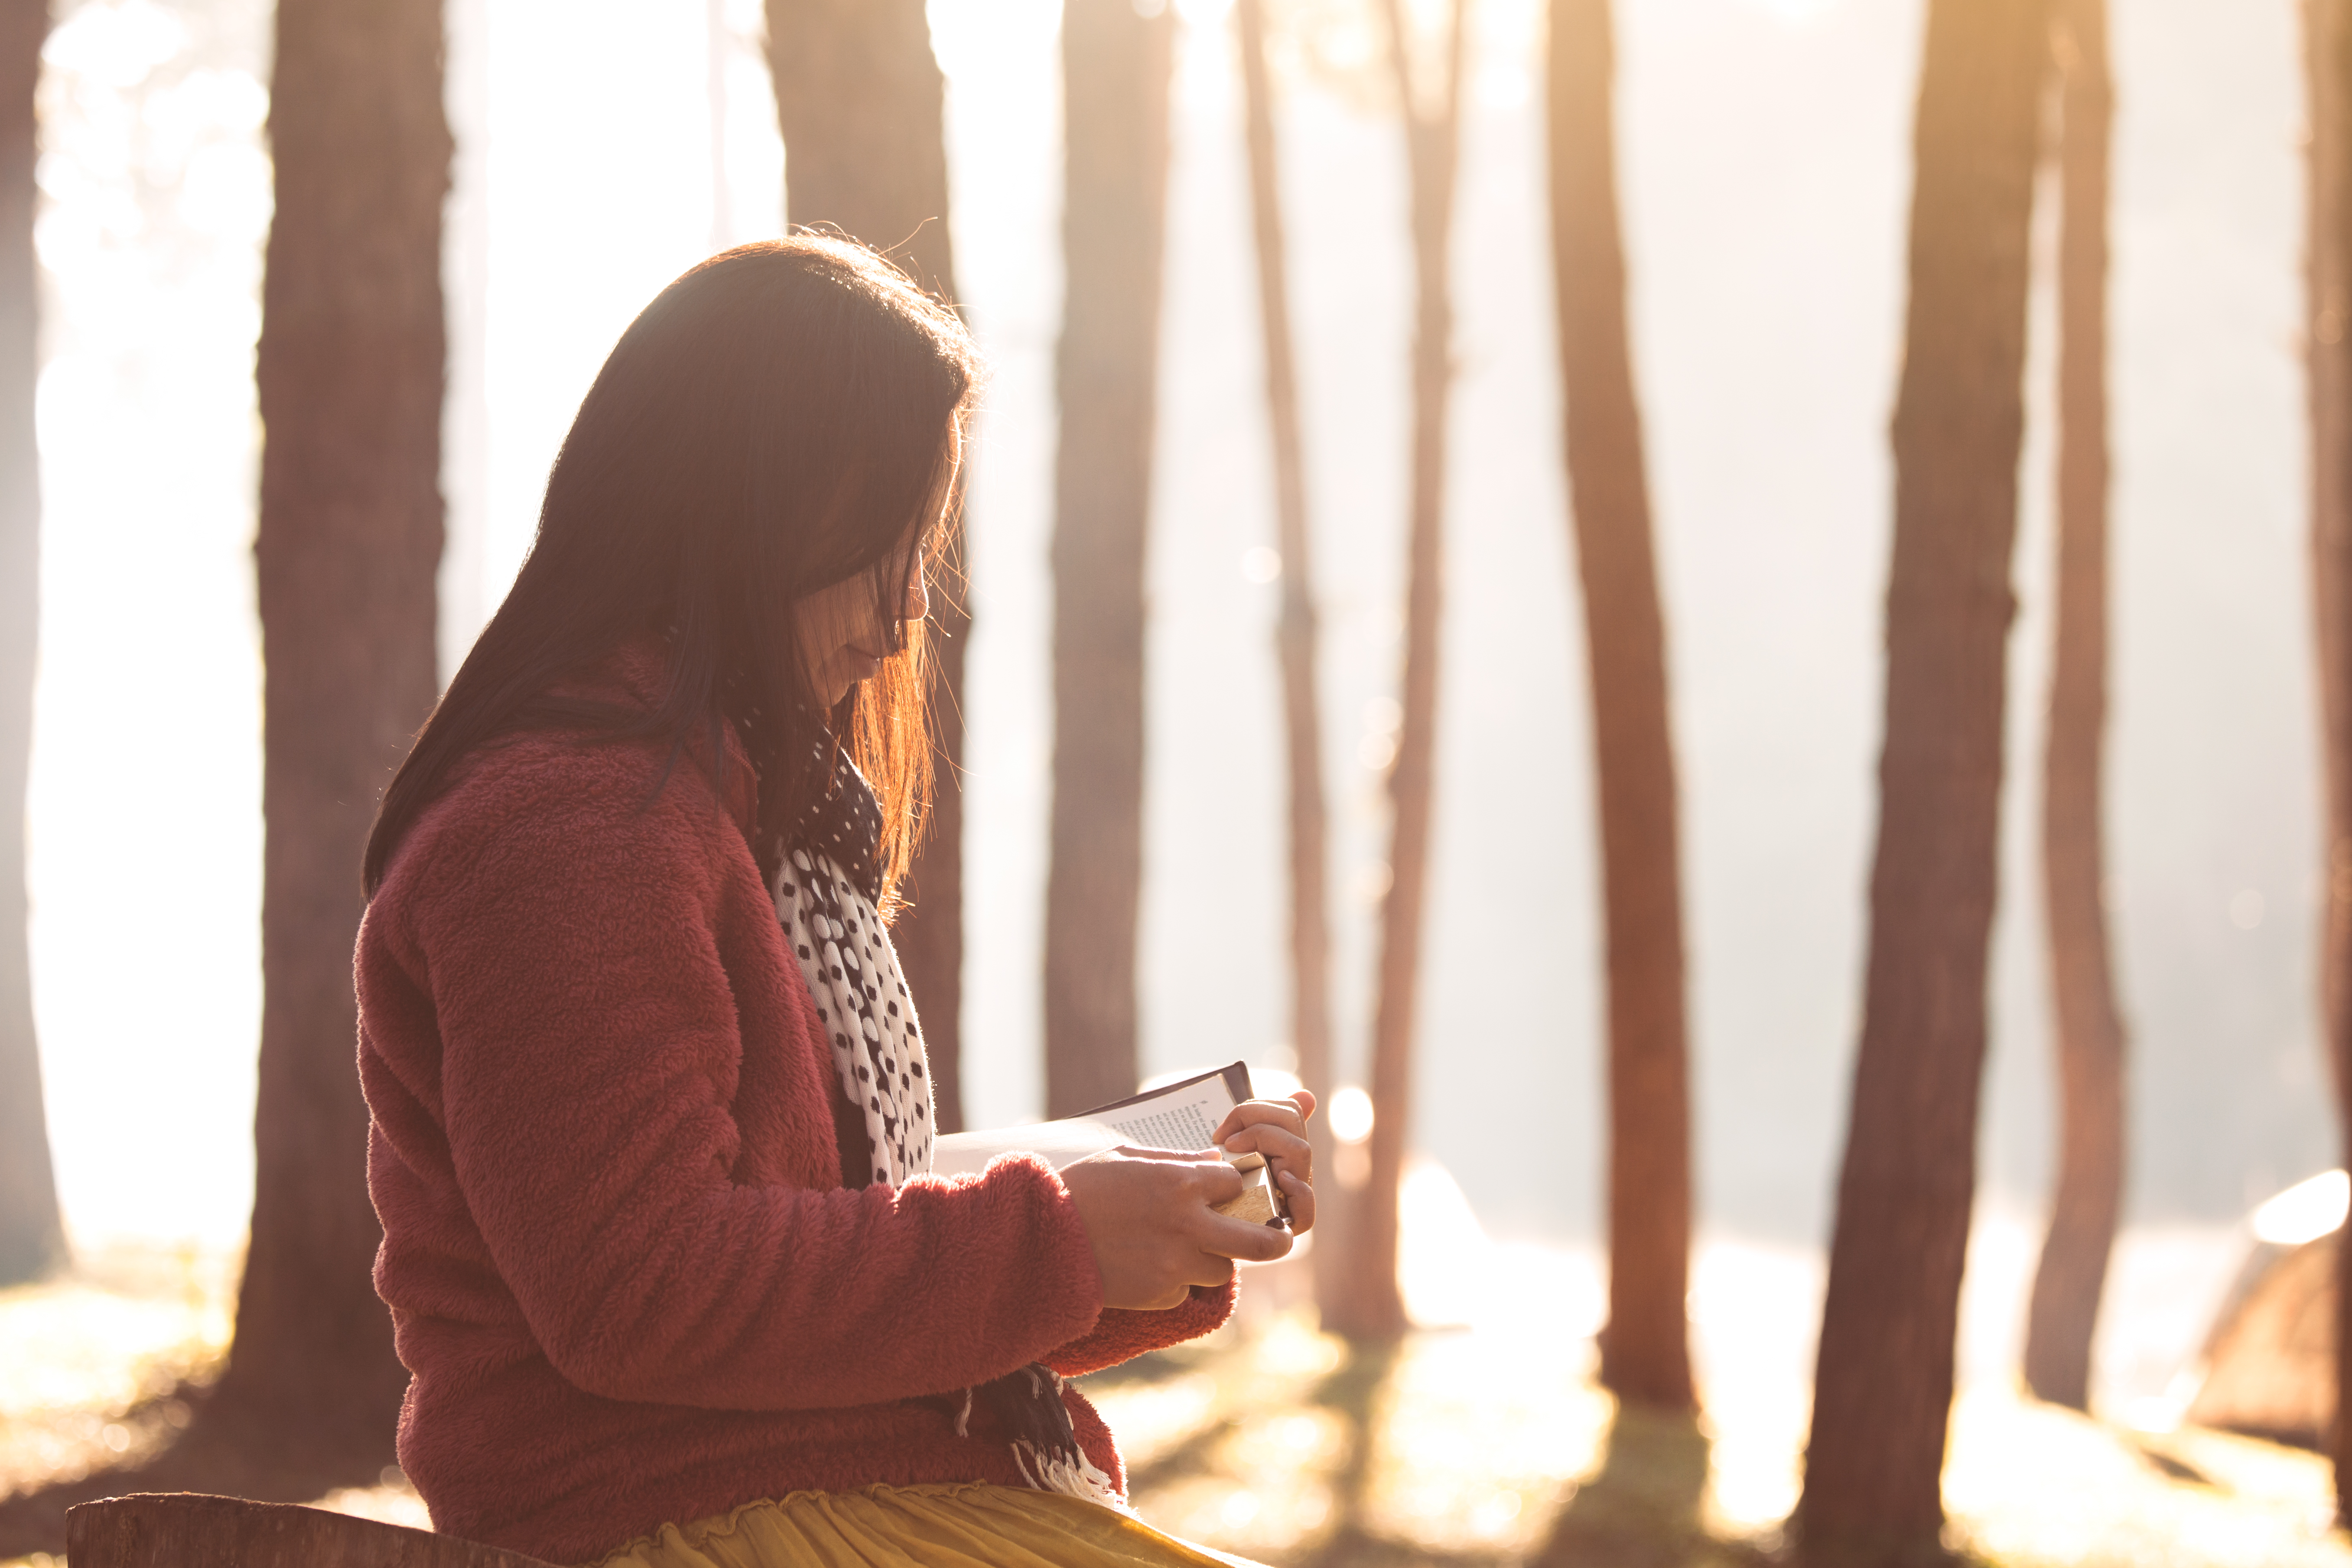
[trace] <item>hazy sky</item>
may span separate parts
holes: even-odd
[[[1890,475],[1884,437],[1898,355],[1919,0],[1620,0],[1622,174],[1684,779],[1704,1217],[1719,1230],[1804,1243],[1822,1235],[1842,1130],[1865,928]],[[257,0],[84,0],[63,7],[45,92],[44,639],[32,810],[37,999],[59,1179],[83,1230],[234,1236],[244,1223],[257,1025],[257,664],[248,582],[257,435],[249,384],[268,168],[259,141],[268,11]],[[2116,713],[2109,770],[2118,949],[2133,1032],[2133,1213],[2143,1220],[2226,1218],[2333,1160],[2315,1046],[2315,759],[2304,553],[2305,451],[2296,345],[2302,125],[2293,8],[2285,0],[2116,0]],[[1596,1227],[1599,938],[1580,614],[1567,547],[1530,0],[1480,0],[1456,265],[1461,271],[1444,715],[1415,1135],[1502,1232],[1578,1237]],[[757,46],[758,5],[722,5],[720,147],[703,7],[457,0],[449,61],[460,142],[447,266],[454,323],[444,650],[454,658],[510,578],[577,397],[622,325],[716,241],[773,233],[783,163]],[[1154,1069],[1245,1057],[1275,1063],[1286,1048],[1275,589],[1244,569],[1272,535],[1230,24],[1219,3],[1183,5],[1152,549],[1145,1053]],[[995,365],[974,453],[969,1105],[998,1121],[1033,1115],[1051,715],[1047,703],[1053,346],[1059,309],[1056,7],[1049,0],[932,0],[948,76],[959,286]],[[1400,147],[1393,122],[1343,84],[1292,80],[1283,117],[1327,669],[1344,1060],[1360,1057],[1385,822],[1378,768],[1397,677],[1410,288]],[[1990,1084],[1986,1190],[2031,1207],[2048,1167],[2048,1041],[2033,875],[2033,797],[2048,623],[2047,303],[2037,320]]]

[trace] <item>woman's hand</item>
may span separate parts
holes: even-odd
[[[1239,1196],[1243,1179],[1213,1151],[1196,1154],[1122,1149],[1071,1165],[1059,1173],[1082,1217],[1102,1280],[1104,1306],[1162,1310],[1181,1304],[1192,1285],[1221,1286],[1234,1277],[1234,1260],[1270,1261],[1288,1253],[1294,1239],[1278,1227],[1237,1221],[1214,1213],[1212,1205]]]
[[[1260,1152],[1266,1158],[1271,1173],[1288,1206],[1291,1230],[1301,1235],[1313,1228],[1316,1201],[1312,1188],[1312,1148],[1305,1128],[1317,1105],[1313,1093],[1302,1089],[1283,1100],[1252,1100],[1236,1106],[1218,1127],[1213,1138],[1226,1153]]]

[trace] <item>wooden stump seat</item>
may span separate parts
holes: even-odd
[[[542,1561],[472,1542],[307,1507],[193,1493],[127,1495],[82,1504],[68,1510],[68,1568],[555,1568]]]

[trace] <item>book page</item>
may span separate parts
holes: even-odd
[[[1215,1129],[1247,1092],[1246,1067],[1237,1064],[1099,1108],[1082,1118],[940,1136],[934,1144],[931,1173],[942,1176],[978,1174],[999,1154],[1016,1152],[1039,1153],[1057,1171],[1119,1146],[1193,1152],[1212,1148]]]
[[[1214,1131],[1236,1103],[1221,1076],[1211,1075],[1097,1113],[1096,1119],[1115,1128],[1126,1143],[1134,1147],[1189,1151],[1207,1150],[1213,1146]]]

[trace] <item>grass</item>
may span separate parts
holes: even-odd
[[[1495,1291],[1466,1326],[1423,1332],[1392,1348],[1359,1348],[1317,1331],[1292,1278],[1257,1280],[1258,1311],[1210,1339],[1082,1383],[1121,1436],[1139,1512],[1161,1529],[1283,1568],[1756,1568],[1782,1555],[1777,1525],[1795,1499],[1805,1414],[1801,1386],[1759,1358],[1718,1358],[1708,1393],[1713,1421],[1625,1410],[1594,1383],[1589,1331],[1542,1275]],[[2333,1528],[2329,1469],[2317,1455],[2200,1429],[2144,1433],[2036,1404],[2006,1388],[1977,1386],[1955,1408],[1945,1489],[1956,1552],[1997,1568],[2352,1568],[2352,1543]],[[188,1412],[184,1395],[216,1373],[228,1340],[235,1258],[126,1246],[88,1253],[69,1279],[0,1292],[0,1496],[140,1456],[169,1442]],[[424,1527],[424,1505],[394,1471],[380,1486],[330,1494],[319,1506]],[[36,1556],[0,1568],[56,1568]]]

